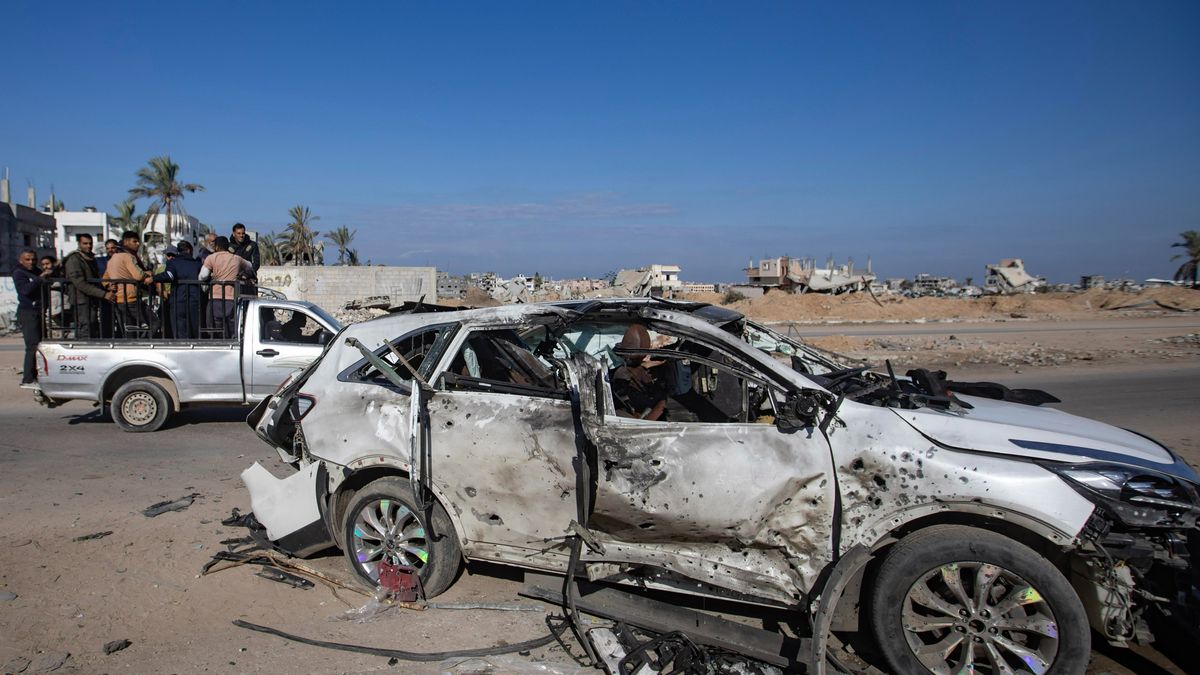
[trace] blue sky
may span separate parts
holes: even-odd
[[[751,258],[779,255],[871,259],[881,277],[923,272],[981,279],[985,263],[1014,255],[1051,280],[1073,280],[1085,273],[1135,277],[1170,276],[1177,234],[1200,223],[1200,2],[833,3],[584,2],[423,3],[57,3],[20,1],[5,3],[5,101],[0,120],[0,167],[9,167],[18,198],[31,179],[44,199],[51,185],[70,208],[92,205],[112,211],[148,157],[168,153],[207,192],[186,198],[187,211],[224,232],[236,220],[260,230],[281,229],[293,204],[309,205],[321,230],[348,224],[362,259],[377,263],[434,265],[443,270],[581,276],[654,262],[681,264],[688,280],[733,281]]]

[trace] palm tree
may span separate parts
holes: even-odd
[[[137,181],[134,187],[129,190],[130,199],[147,198],[153,200],[147,212],[147,221],[164,211],[166,216],[165,234],[168,240],[172,234],[170,230],[176,220],[175,216],[186,217],[182,202],[187,191],[193,193],[206,190],[202,185],[191,183],[181,183],[178,179],[179,165],[174,163],[168,155],[150,158],[147,166],[137,170]]]
[[[279,248],[285,260],[297,265],[317,265],[318,248],[315,241],[319,232],[310,228],[310,224],[315,220],[319,220],[319,216],[313,216],[309,208],[302,205],[297,205],[289,209],[289,214],[292,218],[292,222],[287,225],[283,235],[284,239]]]
[[[1190,280],[1191,286],[1195,287],[1199,284],[1200,269],[1200,231],[1191,230],[1180,233],[1182,241],[1173,243],[1171,247],[1181,247],[1186,249],[1186,253],[1173,256],[1172,260],[1186,258],[1185,262],[1181,265],[1175,274],[1174,281],[1183,282]]]
[[[284,262],[280,250],[281,244],[279,236],[273,232],[268,232],[259,235],[257,239],[261,255],[261,265],[280,265]]]
[[[136,202],[132,199],[128,199],[120,203],[114,205],[117,215],[109,215],[112,228],[121,231],[135,231],[140,238],[147,224],[147,218],[145,214],[140,215],[136,214]]]
[[[341,225],[325,236],[338,248],[338,265],[343,265],[347,264],[347,252],[357,232],[350,230],[347,226]]]
[[[358,253],[356,249],[347,249],[347,265],[352,266],[359,266],[360,264]]]

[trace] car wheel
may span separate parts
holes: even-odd
[[[430,512],[432,523],[427,523],[425,512],[416,510],[410,484],[407,478],[389,477],[373,481],[357,492],[346,513],[343,529],[344,552],[351,567],[372,588],[378,584],[380,562],[386,560],[391,563],[417,568],[427,597],[434,597],[451,586],[461,563],[460,547],[448,515],[436,501]]]
[[[114,421],[122,430],[129,432],[152,432],[162,427],[171,412],[170,399],[166,391],[157,383],[148,379],[135,379],[124,384],[115,392],[110,405],[111,414]]]
[[[992,532],[964,526],[938,526],[922,530],[901,540],[886,557],[874,579],[870,619],[878,644],[894,673],[958,673],[962,672],[1083,674],[1090,658],[1090,631],[1082,603],[1060,571],[1040,554],[1014,540]]]

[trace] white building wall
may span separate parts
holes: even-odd
[[[106,213],[97,211],[59,211],[54,214],[56,224],[55,249],[60,260],[77,249],[76,235],[84,233],[92,235],[94,242],[94,250],[103,250],[103,241],[111,236],[108,231],[108,217]]]

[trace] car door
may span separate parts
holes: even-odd
[[[594,507],[587,526],[604,546],[587,551],[585,560],[617,562],[627,575],[631,565],[680,576],[755,597],[792,603],[830,560],[835,489],[829,445],[816,427],[783,430],[775,425],[771,414],[787,392],[769,391],[759,410],[721,411],[718,404],[689,421],[650,421],[617,415],[606,368],[587,354],[575,354],[570,361],[574,386],[578,387],[582,428],[595,450]],[[746,365],[726,370],[725,364],[742,363],[735,355],[714,350],[706,359],[690,359],[695,389],[723,404],[747,396],[718,396],[722,386],[753,387],[772,386],[766,378],[754,378]]]
[[[322,332],[334,332],[313,315],[301,309],[289,306],[260,303],[257,309],[257,329],[254,334],[246,336],[249,347],[242,356],[249,361],[247,383],[247,399],[259,400],[272,394],[290,373],[309,364],[321,354],[324,348],[321,338]]]
[[[474,328],[456,340],[453,354],[435,380],[435,389],[427,402],[432,481],[455,503],[470,556],[535,566],[563,567],[566,551],[561,541],[572,520],[576,520],[576,426],[569,391],[548,363],[535,356],[513,328]]]

